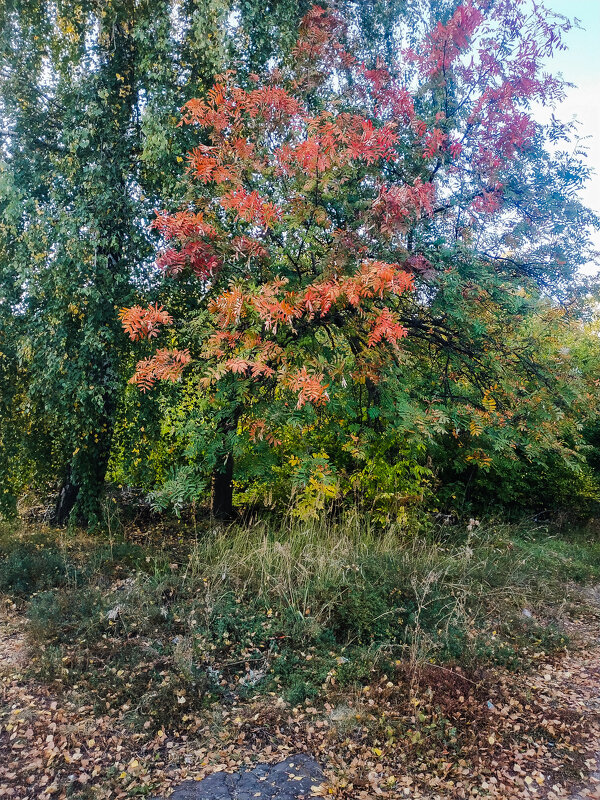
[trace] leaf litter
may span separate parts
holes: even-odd
[[[321,697],[293,706],[274,693],[228,704],[213,704],[201,712],[183,716],[173,729],[131,729],[127,705],[99,712],[87,696],[55,684],[47,685],[28,677],[22,618],[9,611],[0,622],[0,798],[52,800],[104,800],[168,794],[181,780],[200,779],[215,771],[234,771],[261,761],[276,762],[301,751],[315,756],[325,770],[326,781],[313,789],[314,796],[364,800],[381,797],[432,800],[481,797],[515,800],[600,799],[600,618],[592,612],[564,622],[574,643],[573,650],[552,658],[543,655],[535,671],[520,675],[498,668],[469,672],[426,663],[414,674],[403,661],[391,662],[389,670],[361,688],[339,688],[333,679],[325,686]]]

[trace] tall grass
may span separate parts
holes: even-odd
[[[88,687],[92,694],[126,703],[133,696],[145,715],[174,714],[178,709],[177,693],[184,690],[200,704],[229,692],[283,691],[293,703],[316,695],[333,680],[342,686],[370,680],[374,671],[399,663],[408,667],[413,689],[424,663],[472,668],[497,662],[518,669],[538,654],[564,645],[559,620],[564,603],[579,599],[576,583],[600,581],[600,544],[594,535],[558,535],[536,525],[511,526],[494,522],[465,526],[433,526],[417,535],[403,526],[379,528],[355,511],[340,518],[308,522],[293,518],[197,529],[184,547],[144,548],[108,535],[105,539],[19,529],[13,536],[5,529],[0,537],[0,591],[19,598],[28,610],[34,664],[49,676]]]
[[[411,587],[416,594],[426,595],[436,586],[443,584],[456,595],[468,594],[472,601],[485,597],[491,604],[501,599],[517,605],[535,593],[547,600],[556,588],[548,578],[558,579],[570,555],[561,558],[560,550],[532,538],[530,546],[514,526],[494,524],[479,527],[474,531],[448,531],[441,528],[419,537],[408,534],[405,529],[389,526],[382,530],[354,512],[337,521],[326,520],[305,522],[290,518],[275,526],[261,520],[250,526],[217,527],[194,541],[182,579],[193,584],[203,579],[215,588],[230,586],[269,601],[276,598],[298,612],[306,608],[308,601],[322,590],[337,585],[343,592],[348,583],[367,576],[365,570],[376,568],[400,586]]]
[[[195,542],[183,572],[183,581],[193,587],[201,581],[215,606],[228,591],[306,621],[309,616],[313,627],[332,628],[338,641],[350,644],[371,639],[400,648],[415,663],[442,651],[463,656],[475,632],[485,635],[509,620],[515,631],[524,625],[522,611],[532,609],[547,620],[569,593],[568,581],[600,577],[600,548],[586,548],[552,537],[546,528],[516,527],[492,522],[459,531],[440,527],[418,537],[399,527],[378,528],[358,513],[350,513],[340,520],[302,522],[291,517],[276,525],[261,521],[252,525],[215,528]]]

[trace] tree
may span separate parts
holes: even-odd
[[[29,3],[7,0],[0,7],[0,136],[2,171],[0,205],[11,210],[6,220],[12,244],[2,252],[1,350],[21,376],[22,414],[13,415],[2,438],[3,458],[9,472],[15,448],[32,453],[27,472],[32,483],[58,479],[60,490],[54,519],[63,524],[77,501],[80,516],[90,521],[97,519],[116,423],[123,407],[123,368],[130,350],[120,331],[115,309],[140,297],[151,300],[156,288],[147,268],[152,246],[145,223],[159,198],[178,198],[176,167],[190,143],[185,131],[168,127],[186,97],[211,85],[214,75],[237,57],[247,33],[243,20],[253,13],[254,3],[248,2],[236,28],[227,25],[234,6],[225,0],[109,0],[100,4],[94,0]],[[285,25],[296,28],[297,5],[280,2],[283,40]],[[276,51],[265,40],[253,57],[266,59]],[[28,481],[23,472],[16,483],[7,477],[4,487]]]
[[[547,140],[568,135],[556,122],[546,129],[532,120],[533,103],[555,104],[563,95],[563,82],[544,72],[544,60],[559,46],[570,23],[540,7],[505,0],[496,3],[466,2],[429,29],[415,47],[405,46],[398,64],[366,64],[354,54],[362,50],[341,17],[316,6],[305,16],[289,65],[266,70],[244,88],[232,71],[222,76],[204,99],[189,100],[181,122],[198,130],[200,142],[188,155],[189,190],[184,208],[174,213],[161,212],[153,224],[166,242],[156,265],[168,276],[194,276],[199,285],[197,322],[183,336],[188,347],[163,347],[139,363],[132,381],[145,390],[162,380],[177,381],[193,360],[198,391],[211,399],[216,445],[207,461],[213,466],[213,510],[230,516],[233,451],[242,440],[265,440],[277,450],[294,429],[307,433],[335,426],[335,460],[327,452],[297,457],[305,488],[315,484],[326,498],[336,469],[355,472],[365,450],[380,450],[391,467],[409,442],[472,426],[463,461],[487,469],[492,459],[475,441],[482,411],[487,425],[501,432],[515,412],[525,375],[534,384],[544,382],[533,354],[518,337],[522,316],[537,304],[523,299],[550,288],[555,298],[567,295],[587,244],[585,229],[595,220],[580,204],[574,192],[586,174],[576,154],[547,152]],[[132,339],[153,338],[174,320],[163,307],[138,305],[122,310],[123,325]],[[506,318],[515,322],[515,341],[506,338]],[[562,436],[556,425],[552,433],[556,443]],[[561,405],[549,389],[550,402]]]

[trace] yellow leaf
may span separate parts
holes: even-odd
[[[475,437],[480,436],[483,431],[483,427],[479,421],[472,420],[469,427],[471,435]]]
[[[491,412],[495,411],[496,407],[496,402],[494,398],[489,394],[489,391],[485,391],[482,402],[483,405],[486,410]]]

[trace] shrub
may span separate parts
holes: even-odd
[[[37,546],[29,543],[21,543],[0,562],[0,591],[22,596],[29,596],[38,591],[69,584],[77,584],[80,579],[80,573],[74,566],[66,561],[63,553],[52,547]]]

